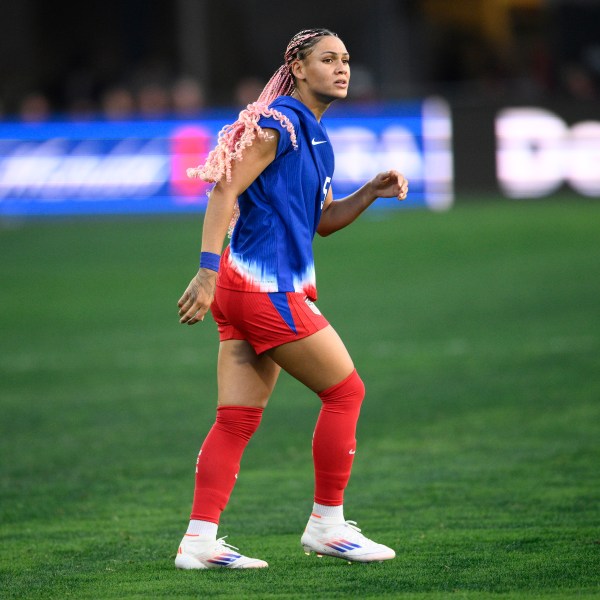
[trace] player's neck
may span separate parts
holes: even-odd
[[[333,101],[333,99],[319,97],[308,91],[296,88],[292,94],[292,96],[301,102],[314,114],[316,119],[320,122],[321,118]]]

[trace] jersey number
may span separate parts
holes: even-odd
[[[331,178],[327,176],[323,186],[323,199],[321,203],[321,207],[322,209],[331,183]]]

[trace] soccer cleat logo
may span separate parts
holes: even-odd
[[[323,543],[327,546],[342,553],[357,549],[362,547],[358,544],[354,543],[342,538],[338,539],[334,539]]]
[[[225,552],[210,559],[207,562],[224,566],[228,566],[236,560],[242,557],[238,554],[229,552]]]

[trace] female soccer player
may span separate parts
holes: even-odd
[[[241,112],[237,121],[221,130],[217,147],[209,154],[204,165],[189,173],[216,184],[211,191],[204,221],[199,270],[178,302],[180,323],[191,325],[203,320],[209,307],[218,326],[220,341],[218,360],[218,403],[216,421],[204,441],[198,457],[191,519],[174,564],[183,569],[267,567],[267,562],[245,556],[216,536],[219,520],[234,486],[243,452],[256,428],[282,368],[317,394],[323,403],[313,436],[315,486],[313,510],[300,543],[305,551],[361,562],[381,561],[395,557],[394,551],[363,536],[353,522],[344,520],[343,499],[356,449],[355,430],[365,389],[343,342],[315,305],[316,293],[312,241],[315,233],[326,236],[350,224],[378,197],[406,197],[409,183],[396,170],[380,173],[352,195],[334,202],[331,187],[334,165],[332,146],[320,118],[334,100],[346,97],[350,75],[348,51],[336,34],[324,29],[310,29],[294,35],[287,48],[284,65],[274,74],[257,101]],[[229,245],[220,257],[230,221],[233,226]]]

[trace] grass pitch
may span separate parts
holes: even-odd
[[[172,562],[189,514],[197,449],[214,418],[217,335],[213,322],[184,328],[178,324],[176,301],[196,269],[201,226],[199,216],[59,221],[6,226],[0,232],[0,400],[1,598],[416,598],[594,598],[600,594],[600,203],[567,200],[529,203],[495,202],[461,205],[446,214],[372,211],[349,229],[315,243],[320,298],[318,305],[346,341],[367,387],[353,477],[347,494],[346,513],[370,536],[397,549],[396,560],[367,566],[304,556],[298,541],[312,503],[311,435],[319,408],[317,398],[292,379],[282,375],[260,429],[248,447],[237,486],[219,531],[245,553],[268,560],[268,571],[178,572]]]

